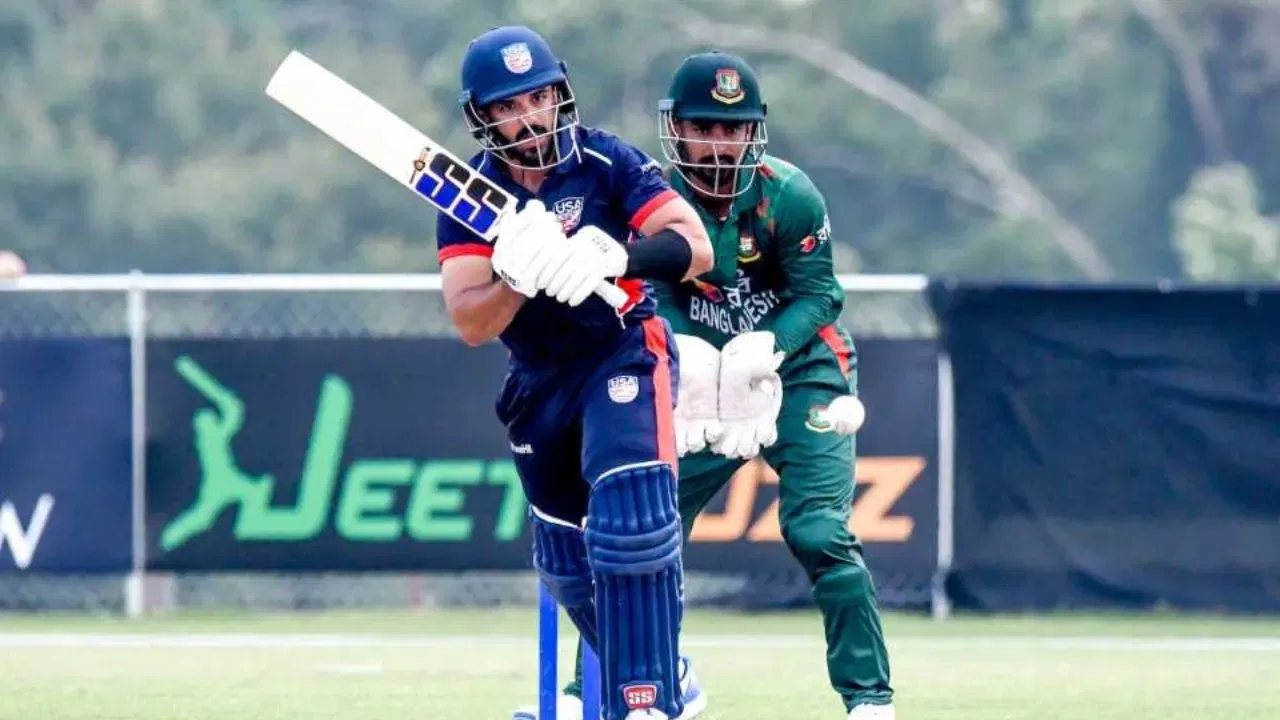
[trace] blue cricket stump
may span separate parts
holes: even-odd
[[[558,677],[558,607],[555,600],[541,583],[539,583],[538,650],[538,688],[539,720],[558,720],[556,712],[559,692]],[[601,679],[598,658],[592,649],[584,643],[582,696],[584,713],[584,720],[599,720],[601,716]]]

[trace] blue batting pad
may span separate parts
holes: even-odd
[[[606,720],[622,720],[632,710],[653,707],[675,719],[683,710],[678,681],[678,638],[682,612],[681,524],[676,502],[676,477],[665,462],[625,467],[602,476],[593,487],[588,506],[586,544],[595,580],[595,594],[600,634],[599,654],[603,679],[602,692]]]
[[[534,538],[534,564],[542,582],[553,597],[562,606],[589,646],[598,646],[597,622],[592,571],[587,558],[583,532],[576,527],[552,521],[536,512],[531,512],[531,522]]]

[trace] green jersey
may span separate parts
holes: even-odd
[[[714,246],[715,267],[692,281],[677,284],[653,282],[661,315],[668,320],[675,333],[699,336],[719,348],[737,334],[757,330],[773,331],[778,349],[791,358],[837,321],[843,307],[844,293],[834,273],[830,241],[830,225],[823,197],[805,173],[791,163],[767,155],[749,189],[735,198],[725,218],[712,217],[695,199],[694,192],[678,173],[669,173],[671,186],[697,208]]]

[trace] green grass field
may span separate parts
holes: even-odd
[[[200,614],[129,620],[115,618],[38,615],[0,616],[0,720],[506,720],[516,705],[533,701],[536,669],[534,610],[353,612],[284,615]],[[901,720],[1275,720],[1280,717],[1280,619],[1235,620],[1167,615],[965,618],[939,623],[919,617],[893,615],[886,618]],[[695,611],[688,613],[685,644],[710,695],[709,720],[811,720],[844,718],[842,708],[826,682],[818,616],[808,613],[749,615]],[[572,645],[562,644],[565,672]]]

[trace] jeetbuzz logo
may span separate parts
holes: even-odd
[[[458,458],[419,461],[403,457],[364,457],[355,459],[343,470],[354,403],[353,388],[339,376],[327,373],[320,386],[300,474],[281,480],[269,473],[250,474],[239,465],[232,448],[245,423],[245,401],[190,357],[182,356],[174,362],[177,373],[209,403],[193,412],[193,444],[199,467],[199,487],[191,504],[162,529],[159,548],[171,552],[210,530],[226,512],[234,512],[233,537],[238,542],[301,542],[313,539],[329,526],[342,539],[356,543],[395,542],[405,538],[418,542],[469,542],[483,532],[496,542],[512,542],[523,533],[527,503],[513,462]],[[481,531],[474,516],[466,512],[465,488],[501,487],[501,499],[493,523]],[[272,504],[278,482],[297,489],[292,505]],[[514,454],[533,453],[529,445],[512,445]],[[403,493],[403,511],[395,495]]]
[[[160,538],[160,548],[170,552],[211,528],[225,509],[237,508],[235,536],[262,539],[287,540],[311,537],[322,529],[331,493],[339,473],[342,451],[352,408],[352,390],[346,382],[334,376],[325,378],[320,392],[314,429],[308,449],[297,505],[292,508],[273,507],[271,503],[276,481],[271,474],[249,474],[239,466],[233,452],[233,443],[245,422],[245,406],[242,400],[188,356],[176,359],[175,369],[182,378],[209,401],[210,406],[197,410],[192,419],[195,448],[201,472],[201,481],[197,497],[190,507],[165,527]]]

